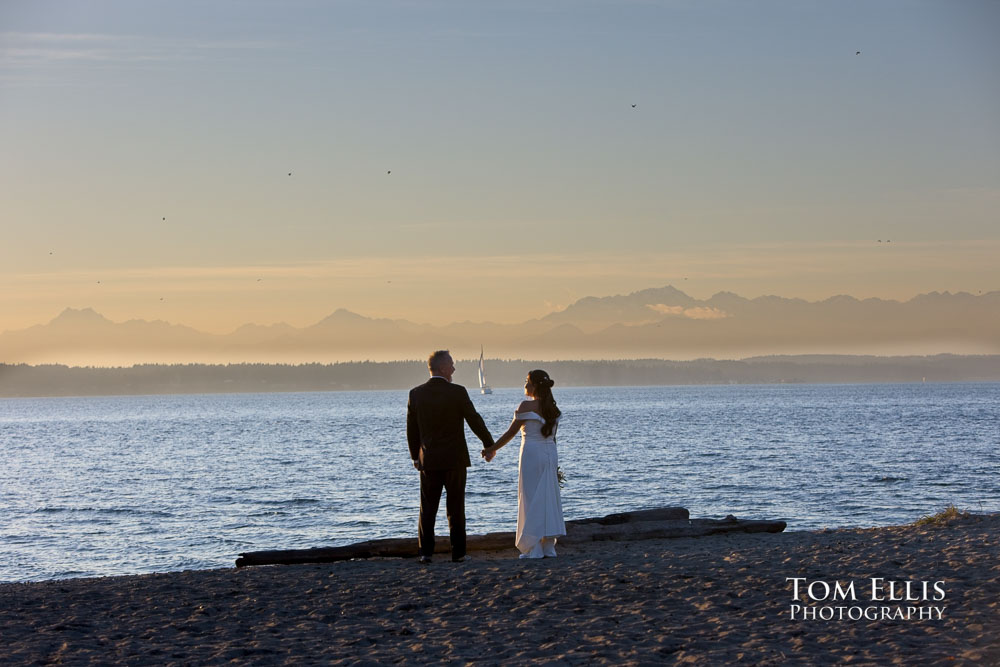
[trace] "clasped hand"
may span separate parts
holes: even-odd
[[[492,448],[484,448],[481,452],[481,456],[484,458],[486,462],[490,462],[495,456],[497,450]]]

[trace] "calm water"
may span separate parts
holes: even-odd
[[[241,551],[338,545],[378,537],[416,536],[417,481],[405,442],[405,391],[377,392],[0,399],[0,582],[232,566]],[[559,439],[561,464],[568,479],[562,499],[568,520],[669,504],[688,507],[694,517],[782,518],[791,530],[839,526],[871,526],[908,522],[952,503],[975,511],[1000,511],[1000,384],[885,385],[720,386],[562,389],[555,392],[564,413]],[[470,533],[513,529],[516,519],[517,444],[506,447],[490,465],[478,458],[478,441],[469,433],[474,462],[469,477],[467,500]],[[513,388],[473,398],[494,434],[504,430],[521,393]],[[443,508],[438,523],[446,531]]]

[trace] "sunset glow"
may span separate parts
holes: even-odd
[[[820,300],[839,294],[901,300],[937,290],[981,294],[1000,289],[1000,50],[994,37],[1000,9],[994,2],[689,3],[680,1],[563,3],[343,2],[86,3],[13,0],[0,5],[0,225],[0,333],[49,322],[66,308],[91,308],[114,321],[161,320],[223,335],[246,323],[311,325],[341,307],[368,317],[443,324],[466,321],[516,324],[560,310],[579,300],[672,285],[701,300],[719,292]],[[686,319],[720,319],[718,311],[692,310]]]

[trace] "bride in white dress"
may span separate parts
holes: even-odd
[[[556,444],[556,434],[561,413],[550,391],[554,384],[545,371],[536,370],[529,372],[525,386],[525,393],[528,398],[519,405],[507,431],[497,439],[494,446],[483,450],[483,457],[490,462],[498,450],[512,440],[517,432],[521,432],[521,446],[519,458],[518,493],[518,517],[515,543],[521,553],[520,558],[556,557],[556,537],[566,535],[561,504],[557,474],[558,459]]]

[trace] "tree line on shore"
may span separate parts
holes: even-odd
[[[546,369],[560,386],[628,386],[713,384],[836,383],[1000,381],[1000,355],[947,355],[892,357],[834,355],[760,356],[739,360],[698,359],[686,362],[656,359],[547,361],[513,359],[487,360],[488,380],[495,387],[521,387],[527,372],[537,367]],[[319,364],[145,364],[123,367],[76,367],[57,365],[0,364],[0,397],[12,397],[318,391],[369,390],[404,390],[422,382],[426,375],[426,363],[417,361],[369,362],[365,361]],[[477,360],[458,361],[454,381],[472,387],[477,385]]]

